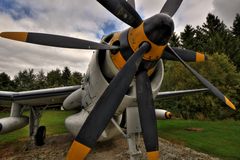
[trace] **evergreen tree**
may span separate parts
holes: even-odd
[[[3,73],[0,73],[0,90],[6,90],[4,91],[11,90],[13,86],[13,82],[11,81],[10,76],[8,76],[5,72],[1,72]]]
[[[219,17],[212,14],[210,12],[207,16],[206,20],[206,24],[205,22],[202,27],[203,27],[203,31],[210,36],[215,34],[216,33],[220,33],[225,31],[226,27],[226,25],[218,18]]]
[[[64,67],[64,70],[62,72],[62,84],[65,86],[69,85],[70,83],[71,72],[69,68],[68,67]]]
[[[233,35],[239,38],[240,38],[240,17],[239,13],[238,13],[235,18],[234,22],[233,23],[232,31]]]
[[[16,87],[16,90],[19,91],[31,90],[36,89],[35,82],[36,75],[34,74],[34,70],[32,69],[27,69],[29,70],[24,70],[19,72],[14,78],[14,83]]]
[[[36,88],[38,89],[42,89],[47,88],[47,78],[44,73],[43,70],[40,70],[36,76]]]
[[[181,39],[182,47],[188,49],[192,49],[193,51],[194,47],[193,41],[195,33],[195,29],[190,25],[186,25],[183,33],[182,31],[180,34],[181,35]]]
[[[193,48],[194,50],[200,52],[198,51],[203,52],[205,51],[205,47],[206,37],[204,35],[202,28],[199,26],[197,26],[195,30],[195,36],[192,42],[193,44]]]
[[[48,87],[58,87],[63,86],[62,83],[62,75],[60,70],[58,69],[54,70],[53,70],[49,72],[48,71],[47,77],[47,81]]]
[[[169,42],[172,47],[179,47],[180,45],[180,37],[174,32]]]
[[[204,50],[209,54],[220,53],[224,53],[228,54],[228,50],[227,52],[228,47],[226,43],[230,38],[229,36],[229,32],[227,29],[226,25],[216,16],[210,13],[209,13],[206,19],[206,22],[203,24],[201,29],[202,29],[204,37],[204,43],[203,41],[204,46]]]

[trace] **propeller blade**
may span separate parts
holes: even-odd
[[[73,38],[64,36],[47,34],[42,33],[20,32],[2,32],[1,34],[0,32],[0,37],[6,38],[9,39],[14,40],[31,43],[36,44],[49,46],[56,47],[68,48],[79,49],[88,49],[107,50],[111,50],[118,49],[118,47],[116,46],[111,46],[104,44],[94,42],[81,39]]]
[[[172,54],[188,69],[201,83],[209,89],[209,91],[210,91],[221,100],[228,106],[232,109],[235,110],[236,110],[236,108],[234,104],[222,93],[206,79],[198,73],[192,68],[184,61],[181,58],[169,45],[168,47],[171,51]]]
[[[83,158],[87,156],[91,149],[95,144],[97,140],[113,116],[117,108],[121,102],[128,89],[131,82],[140,64],[144,53],[147,52],[150,47],[149,43],[143,43],[141,47],[137,50],[135,54],[131,57],[129,59],[125,65],[114,78],[99,99],[88,117],[82,127],[75,139],[68,153],[67,159],[70,160]]]
[[[143,71],[136,74],[136,84],[137,100],[138,104],[141,127],[143,132],[143,136],[148,158],[150,160],[159,160],[160,156],[159,151],[158,141],[157,126],[157,122],[155,110],[153,100],[151,85],[149,78],[147,74],[147,71]]]
[[[135,0],[127,0],[127,1],[132,7],[133,8],[135,9]]]
[[[183,0],[167,0],[162,9],[160,12],[160,13],[164,13],[167,14],[172,17],[176,12],[180,6]]]
[[[207,60],[207,56],[202,53],[196,52],[191,50],[179,48],[177,47],[172,47],[173,51],[174,49],[176,53],[186,62],[203,62]],[[169,60],[178,61],[178,60],[173,54],[172,56],[171,50],[167,47],[166,47],[163,54],[161,58],[165,60]]]
[[[104,7],[118,18],[129,25],[135,28],[137,27],[143,22],[141,18],[134,8],[125,0],[97,0],[100,4],[104,6]]]

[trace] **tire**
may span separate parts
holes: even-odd
[[[35,136],[35,145],[37,146],[41,146],[45,144],[46,132],[46,127],[44,126],[40,126],[37,130],[37,132]]]

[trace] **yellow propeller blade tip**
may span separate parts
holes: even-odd
[[[1,32],[0,34],[0,38],[1,37],[13,40],[21,41],[25,42],[27,39],[28,33],[26,32]]]
[[[202,53],[198,52],[196,52],[196,62],[202,62],[206,61],[207,57]]]
[[[237,110],[234,104],[226,97],[225,98],[225,103],[231,108],[236,111]]]
[[[84,160],[87,155],[88,155],[91,150],[92,149],[82,144],[75,140],[74,140],[69,151],[66,159],[69,160],[76,160],[76,159],[80,160]]]
[[[158,151],[150,151],[152,152],[147,152],[147,159],[150,160],[159,160],[160,158],[160,152]]]

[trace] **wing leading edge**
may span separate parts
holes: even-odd
[[[197,93],[210,91],[208,90],[210,89],[204,88],[200,89],[185,90],[173,91],[159,92],[156,98],[157,99],[165,99],[175,97],[187,95]]]
[[[28,91],[18,92],[14,92],[0,91],[0,106],[10,106],[12,102],[14,102],[23,105],[35,105],[33,106],[44,105],[57,104],[61,104],[67,96],[76,90],[80,88],[80,87],[78,84],[77,86],[73,86],[54,88],[44,89]]]

